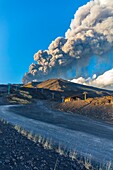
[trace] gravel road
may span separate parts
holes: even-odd
[[[5,119],[12,123],[12,124],[16,124],[20,125],[27,130],[29,130],[33,132],[34,133],[39,134],[48,138],[50,138],[55,142],[62,145],[67,148],[70,149],[78,151],[81,154],[89,156],[89,155],[97,161],[101,162],[107,162],[111,161],[113,164],[113,126],[102,122],[98,122],[82,116],[77,115],[73,115],[66,113],[58,111],[54,111],[47,107],[46,106],[41,100],[36,106],[38,111],[42,116],[42,119],[41,119],[37,117],[37,121],[30,118],[27,118],[18,114],[13,113],[9,111],[9,107],[14,107],[12,106],[0,106],[0,117]],[[48,120],[44,119],[44,115],[46,114],[46,116],[48,112]],[[54,120],[54,123],[52,123],[52,120]]]

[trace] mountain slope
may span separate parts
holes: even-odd
[[[82,94],[84,91],[87,92],[88,92],[88,96],[91,97],[96,97],[108,95],[113,95],[113,91],[106,90],[93,87],[89,86],[82,85],[80,84],[74,83],[61,79],[51,79],[47,80],[38,84],[37,87],[40,88],[47,89],[51,90],[58,91],[65,93],[65,96],[78,94]]]

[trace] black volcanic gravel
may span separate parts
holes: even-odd
[[[81,164],[74,160],[74,162],[71,158],[63,156],[62,156],[55,152],[55,150],[47,150],[43,148],[43,146],[28,139],[24,136],[19,133],[14,129],[12,125],[8,124],[4,124],[4,123],[0,121],[0,170],[9,170],[13,169],[14,170],[86,170],[86,168]],[[55,167],[56,159],[57,160],[56,169]]]

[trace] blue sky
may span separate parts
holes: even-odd
[[[66,31],[69,27],[71,20],[73,17],[75,12],[79,7],[88,2],[88,0],[79,0],[81,1],[71,0],[68,1],[60,0],[55,1],[51,0],[14,0],[0,0],[0,83],[20,83],[25,72],[27,72],[30,64],[34,61],[33,58],[34,53],[41,49],[47,49],[52,40],[59,36],[64,36]]]

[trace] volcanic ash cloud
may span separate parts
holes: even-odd
[[[34,59],[37,63],[36,64],[32,63],[29,68],[29,72],[24,75],[23,79],[23,83],[26,83],[30,81],[36,81],[34,80],[40,81],[45,80],[51,78],[58,78],[71,79],[76,76],[76,78],[81,76],[85,78],[89,76],[89,72],[88,67],[92,59],[95,55],[97,63],[97,66],[95,65],[94,73],[98,75],[104,73],[106,68],[97,69],[98,66],[99,68],[102,62],[106,63],[106,60],[111,69],[113,66],[111,60],[113,61],[113,59],[110,54],[112,50],[113,44],[113,2],[110,0],[95,0],[89,2],[85,5],[79,8],[77,12],[75,13],[74,18],[71,23],[70,26],[65,35],[65,38],[61,37],[56,38],[49,46],[47,51],[40,50],[34,55]]]

